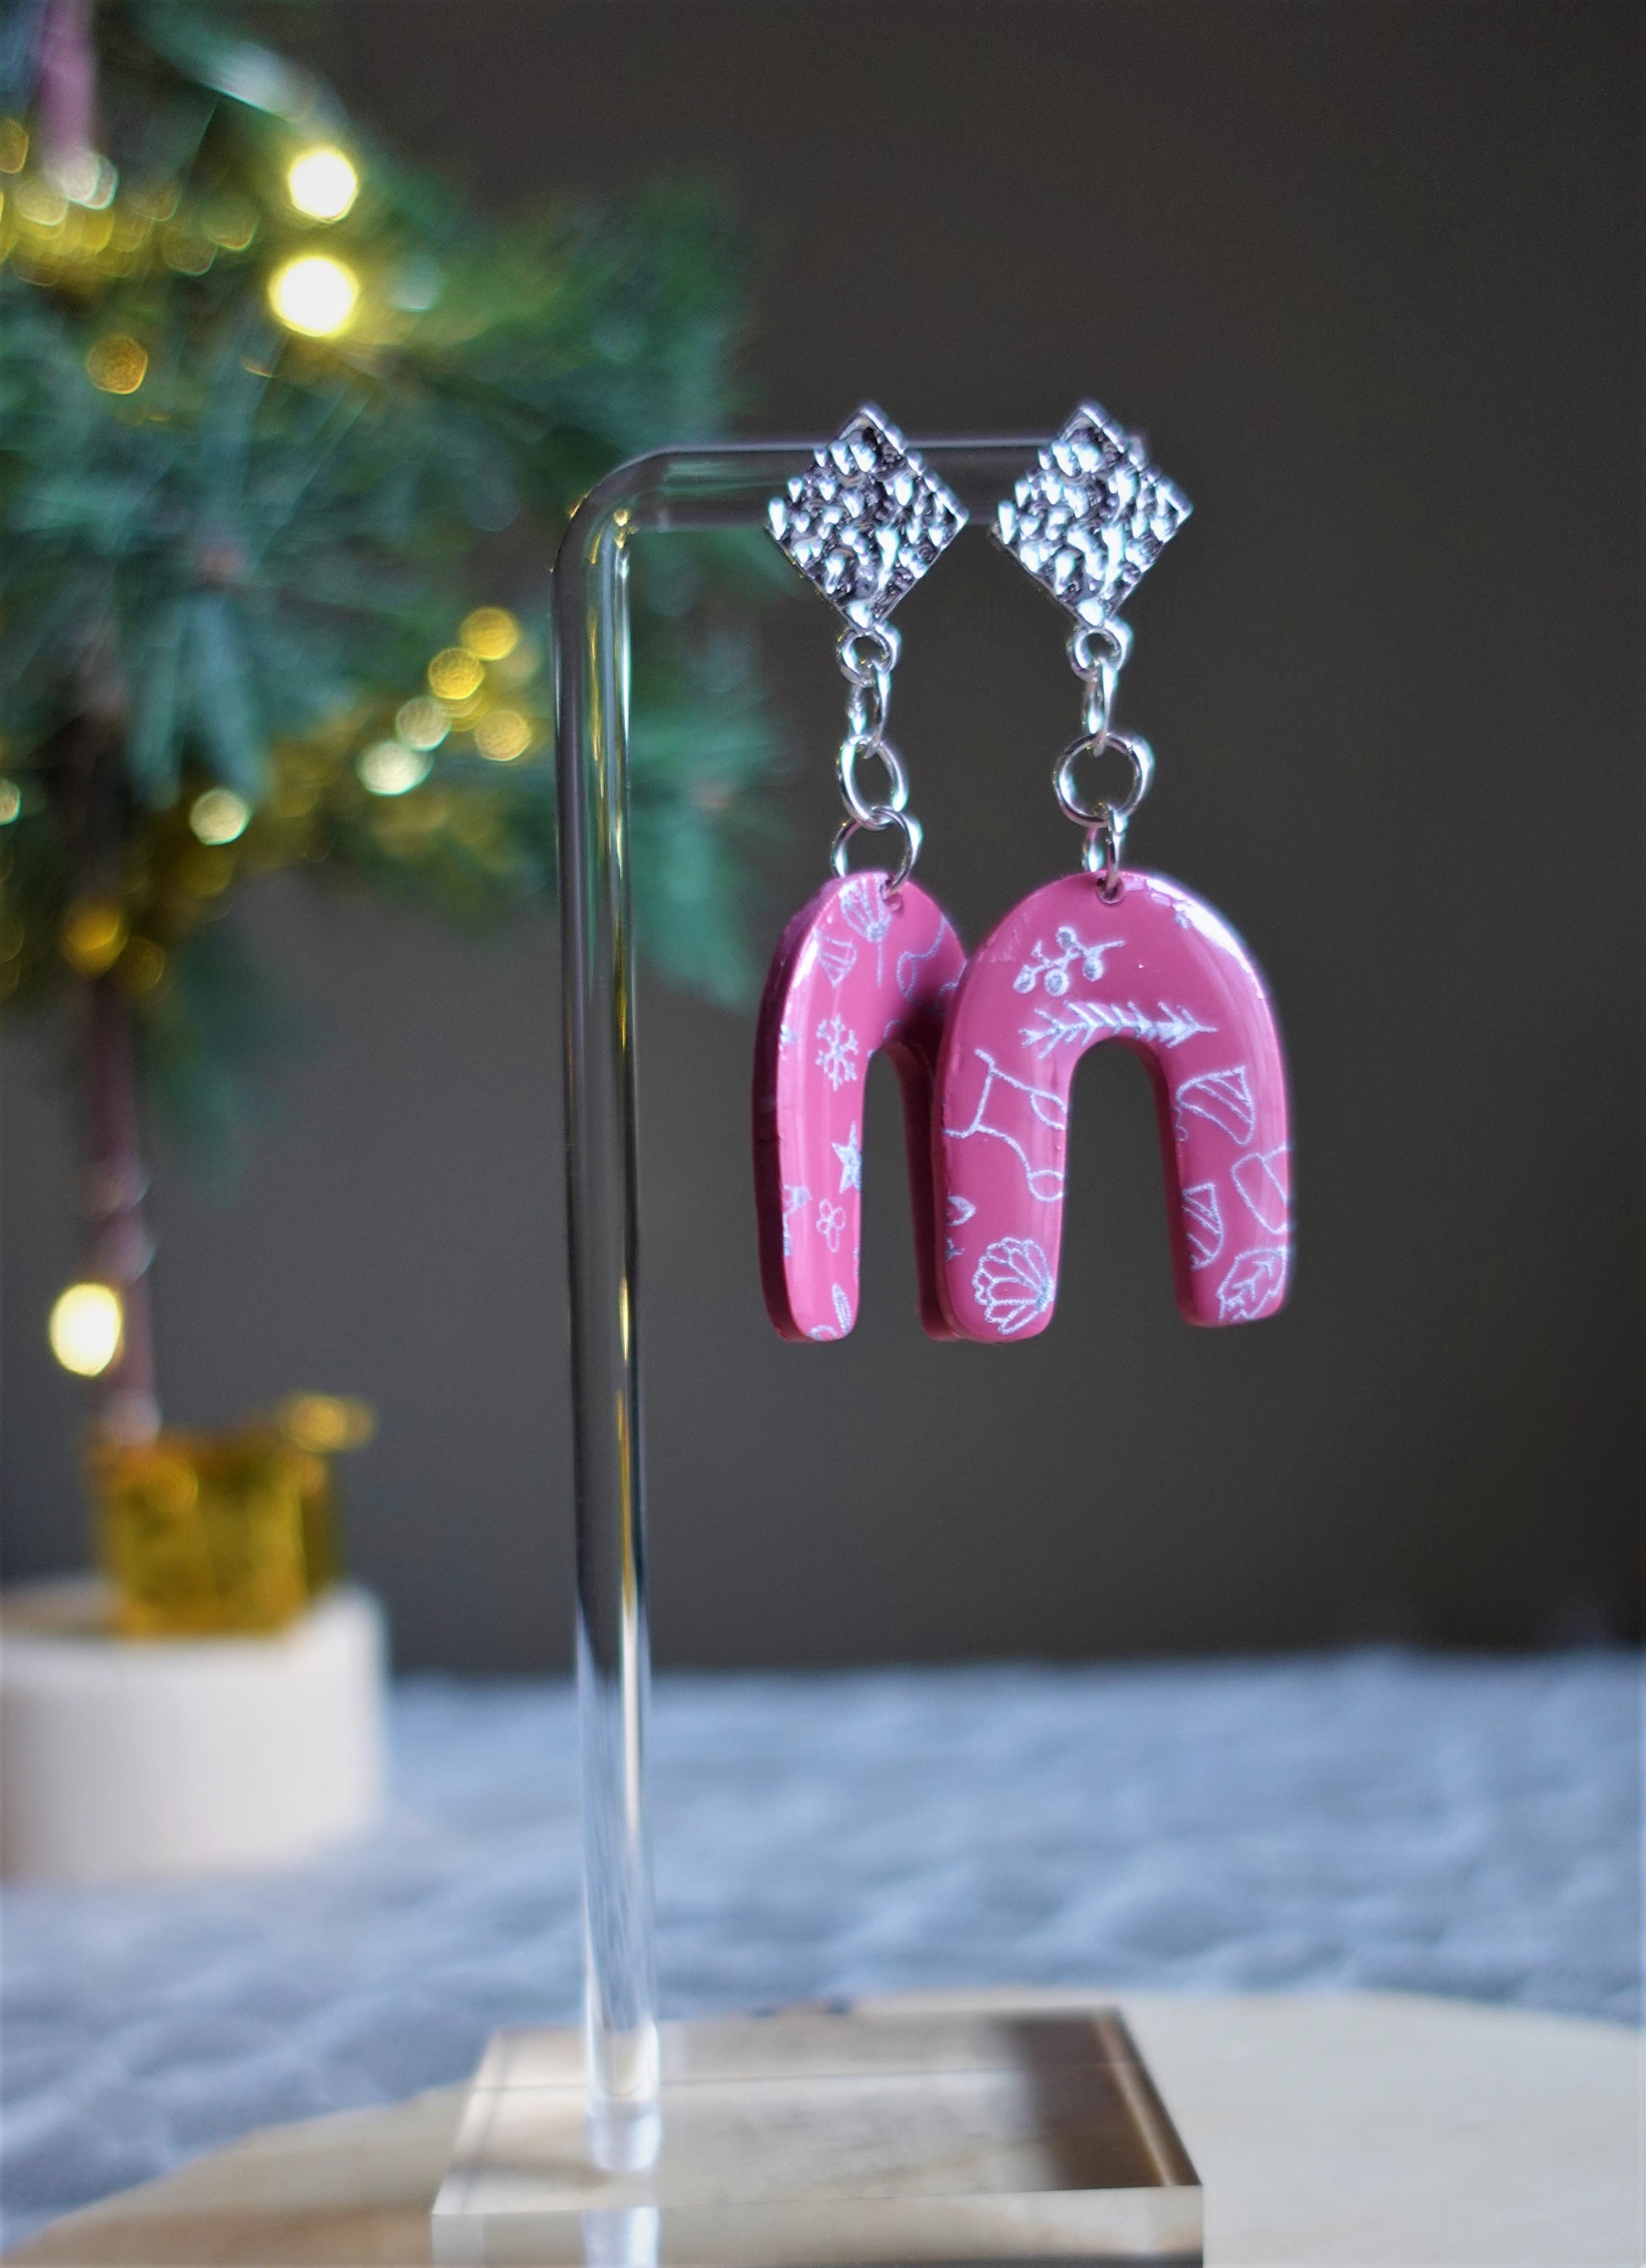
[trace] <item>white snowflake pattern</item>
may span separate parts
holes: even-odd
[[[837,1091],[842,1084],[856,1082],[858,1076],[858,1042],[855,1031],[846,1026],[839,1012],[818,1023],[816,1036],[822,1044],[815,1062],[828,1079],[832,1089]]]

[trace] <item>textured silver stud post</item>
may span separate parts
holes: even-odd
[[[768,510],[771,533],[789,559],[850,622],[863,629],[880,626],[965,525],[968,515],[951,490],[930,473],[878,409],[865,404],[835,438],[815,453],[811,469],[790,480],[783,495],[772,499]]]
[[[1090,402],[1082,405],[997,510],[996,532],[998,541],[1080,622],[1094,628],[1107,623],[1193,509],[1187,498],[1150,460],[1142,441],[1116,424],[1099,406]]]

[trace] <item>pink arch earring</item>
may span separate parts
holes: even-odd
[[[769,507],[772,533],[788,556],[845,617],[837,651],[849,685],[848,728],[836,763],[845,815],[832,848],[833,877],[788,923],[771,966],[758,1020],[753,1097],[756,1204],[763,1292],[773,1324],[788,1339],[833,1340],[849,1333],[857,1315],[864,1085],[870,1057],[884,1049],[897,1068],[902,1094],[922,1322],[932,1336],[952,1337],[938,1290],[931,1176],[932,1086],[944,1012],[965,961],[961,944],[942,909],[909,877],[922,843],[902,762],[885,732],[900,638],[886,618],[965,525],[966,512],[876,409],[863,408]],[[892,835],[899,852],[891,870],[848,871],[849,844],[862,832]],[[885,781],[878,799],[863,787],[859,768],[878,759]]]
[[[1127,824],[1152,780],[1149,744],[1111,727],[1116,683],[1132,642],[1116,611],[1190,512],[1187,501],[1148,460],[1143,444],[1086,404],[998,509],[997,539],[1076,618],[1069,654],[1084,689],[1083,731],[1053,775],[1060,807],[1085,831],[1082,873],[1037,889],[999,924],[969,961],[949,1009],[940,1055],[933,1178],[944,1248],[940,1291],[954,1334],[982,1342],[1029,1337],[1048,1326],[1055,1298],[1062,1219],[1069,1095],[1076,1063],[1089,1047],[1113,1040],[1143,1057],[1156,1091],[1178,1306],[1190,1322],[1219,1326],[1272,1314],[1285,1299],[1291,1260],[1286,1071],[1271,1003],[1257,965],[1222,917],[1173,880],[1121,865]],[[1076,770],[1096,757],[1124,766],[1123,792],[1099,801],[1082,799]]]

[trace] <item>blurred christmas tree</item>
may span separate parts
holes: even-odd
[[[13,1011],[63,1006],[76,1020],[87,1119],[88,1279],[59,1305],[53,1338],[70,1366],[103,1376],[106,1431],[138,1440],[157,1425],[147,1310],[143,1106],[179,1133],[209,1139],[231,1131],[272,1025],[268,992],[225,917],[243,881],[283,865],[313,867],[473,921],[544,895],[553,867],[552,704],[542,584],[497,606],[498,531],[522,523],[540,561],[591,481],[628,453],[720,425],[741,311],[741,262],[724,217],[702,195],[658,193],[619,215],[559,207],[501,227],[369,141],[310,74],[247,39],[225,9],[158,0],[7,0],[0,47],[0,832],[6,854],[0,989]],[[742,644],[716,617],[712,591],[728,561],[698,551],[643,574],[634,759],[637,891],[643,940],[665,973],[713,994],[740,988],[738,800],[771,755]]]

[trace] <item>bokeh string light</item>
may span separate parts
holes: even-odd
[[[479,793],[482,774],[503,794],[508,776],[553,746],[543,651],[512,612],[494,604],[465,615],[456,642],[431,656],[424,682],[451,689],[413,694],[393,709],[341,717],[305,741],[278,741],[271,752],[269,791],[255,806],[234,790],[195,777],[173,803],[148,818],[120,893],[93,893],[71,898],[48,948],[78,978],[112,976],[129,998],[148,1003],[167,993],[180,946],[222,913],[238,873],[303,865],[328,855],[342,836],[362,841],[377,861],[427,871],[456,855],[506,876],[511,859],[503,814]],[[0,996],[15,990],[40,943],[11,917],[0,923]],[[0,825],[17,816],[24,798],[18,782],[0,777]],[[472,783],[454,799],[446,780]]]
[[[323,222],[334,222],[344,217],[355,203],[360,188],[356,166],[341,150],[327,146],[306,150],[292,160],[287,173],[288,192],[293,207],[305,217]]]
[[[356,770],[363,783],[374,795],[396,797],[408,792],[427,779],[432,766],[430,754],[407,746],[398,739],[373,742],[357,759]]]
[[[75,491],[78,518],[55,543],[23,531],[33,578],[97,659],[95,718],[77,716],[75,684],[40,662],[0,744],[0,999],[27,1012],[99,983],[136,1005],[138,1073],[158,1115],[211,1145],[241,1116],[276,1022],[253,998],[254,961],[221,924],[246,878],[280,868],[335,866],[401,899],[469,921],[496,918],[553,889],[552,687],[540,628],[499,604],[452,604],[462,561],[530,495],[559,518],[586,483],[589,438],[614,462],[662,420],[712,420],[727,293],[701,261],[680,289],[678,259],[702,221],[645,213],[590,227],[500,229],[388,155],[364,162],[334,102],[307,77],[250,43],[238,49],[232,88],[154,48],[143,27],[94,12],[99,103],[112,147],[53,165],[31,119],[0,114],[0,311],[32,394],[4,443],[25,474]],[[653,839],[683,828],[702,848],[702,688],[680,653],[665,667],[672,729],[647,779]],[[717,845],[653,940],[688,982],[724,982],[724,901],[736,863]],[[610,316],[665,282],[656,374],[643,379],[606,344]],[[88,746],[118,792],[112,838],[84,844],[64,774]],[[208,431],[239,460],[218,492],[196,477]],[[621,382],[567,418],[567,401],[615,358]],[[768,760],[760,725],[744,734],[751,772]],[[170,500],[157,516],[129,510],[137,490]]]
[[[352,320],[360,298],[359,279],[347,264],[327,254],[311,254],[289,261],[275,270],[269,280],[268,297],[273,312],[286,327],[308,337],[332,337],[344,331]]]
[[[186,202],[176,182],[149,179],[122,192],[115,167],[95,151],[78,151],[49,165],[41,162],[22,120],[0,117],[0,260],[27,283],[79,290],[138,278],[157,267],[187,276],[204,276],[221,254],[243,257],[263,234],[277,233],[278,215],[261,213],[249,196],[230,189]],[[313,338],[335,337],[352,327],[362,298],[362,277],[348,261],[321,253],[295,252],[269,272],[267,292],[273,313],[291,330]],[[287,232],[292,218],[334,225],[352,211],[361,189],[358,168],[343,151],[327,144],[300,151],[287,167]],[[102,391],[124,395],[141,385],[148,355],[140,342],[130,338],[96,342],[87,355],[87,372]]]
[[[189,825],[200,842],[216,847],[234,842],[244,833],[251,817],[251,806],[231,790],[217,787],[205,791],[194,800],[189,812]]]
[[[54,1304],[48,1319],[48,1334],[53,1353],[62,1367],[80,1376],[95,1377],[107,1370],[120,1354],[123,1334],[123,1313],[119,1293],[110,1285],[96,1282],[82,1282],[67,1286]]]
[[[148,368],[148,353],[138,341],[125,334],[112,334],[95,340],[85,357],[85,370],[93,385],[100,390],[117,395],[130,395],[142,385]]]

